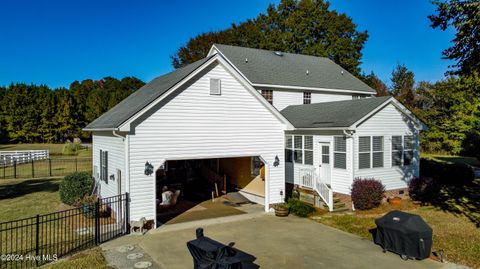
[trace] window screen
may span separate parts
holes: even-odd
[[[304,164],[311,165],[313,165],[313,136],[304,136]]]
[[[370,158],[371,150],[371,137],[369,136],[362,136],[360,137],[359,138],[359,169],[363,169],[370,168]]]
[[[383,167],[384,165],[384,140],[383,136],[373,136],[372,139],[372,167],[376,168],[377,167]]]
[[[221,81],[222,80],[218,79],[211,78],[210,81],[210,94],[213,95],[220,95],[221,93]]]
[[[401,166],[402,164],[402,136],[392,136],[392,166]]]
[[[329,148],[331,147],[323,145],[325,146],[322,146],[322,161],[321,159],[322,164],[328,164],[330,163],[329,152]]]
[[[413,136],[404,136],[404,158],[403,162],[405,166],[410,165],[411,165],[413,158]]]
[[[334,168],[346,169],[346,138],[344,137],[334,137]]]

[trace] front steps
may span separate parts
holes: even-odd
[[[316,192],[316,191],[306,188],[298,188],[298,191],[300,195],[300,200],[316,207],[328,210],[328,207]],[[345,212],[350,210],[346,205],[344,202],[342,202],[340,197],[334,193],[333,198],[333,209],[332,213],[340,213]]]

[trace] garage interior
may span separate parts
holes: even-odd
[[[263,210],[265,195],[265,174],[264,165],[259,157],[239,157],[235,158],[209,159],[174,160],[167,161],[164,166],[156,171],[157,225],[178,223],[202,219],[243,214],[253,210]],[[168,200],[170,196],[170,201],[165,202],[161,200]]]

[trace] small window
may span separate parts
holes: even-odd
[[[404,136],[404,151],[403,162],[404,166],[407,166],[412,164],[413,156],[413,136]]]
[[[291,135],[287,136],[286,137],[285,154],[286,163],[287,162],[292,163],[293,161],[293,149],[292,144],[293,146],[292,136]]]
[[[313,136],[304,136],[304,164],[309,165],[313,165]]]
[[[355,100],[362,99],[367,98],[365,97],[367,96],[363,95],[354,94],[353,96],[352,94],[352,99]]]
[[[264,98],[271,104],[273,104],[273,90],[262,90],[261,93]]]
[[[303,95],[303,104],[311,104],[311,92],[304,92]]]
[[[346,169],[346,138],[344,137],[336,136],[338,137],[334,137],[334,168]]]
[[[373,136],[372,139],[372,167],[374,168],[383,167],[384,165],[384,140],[383,136]]]
[[[359,156],[358,161],[359,159],[359,169],[363,169],[370,168],[371,148],[371,137],[369,136],[362,136],[360,137],[359,138]]]
[[[210,94],[213,95],[221,95],[221,80],[219,79],[211,78],[210,81]]]
[[[108,153],[109,152],[100,150],[100,180],[102,180],[108,183]]]
[[[392,136],[392,166],[401,166],[402,164],[402,149],[403,151],[402,142],[402,136]]]
[[[329,158],[329,149],[330,147],[325,145],[323,146],[322,147],[322,154],[321,152],[322,158],[321,163],[324,164],[328,164],[330,163]]]
[[[303,158],[302,149],[303,145],[302,144],[302,140],[303,136],[294,136],[294,159],[295,163],[303,164]]]

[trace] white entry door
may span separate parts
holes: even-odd
[[[320,142],[319,171],[320,181],[324,182],[326,184],[331,185],[331,167],[330,162],[331,164],[330,151],[330,143],[326,143]]]

